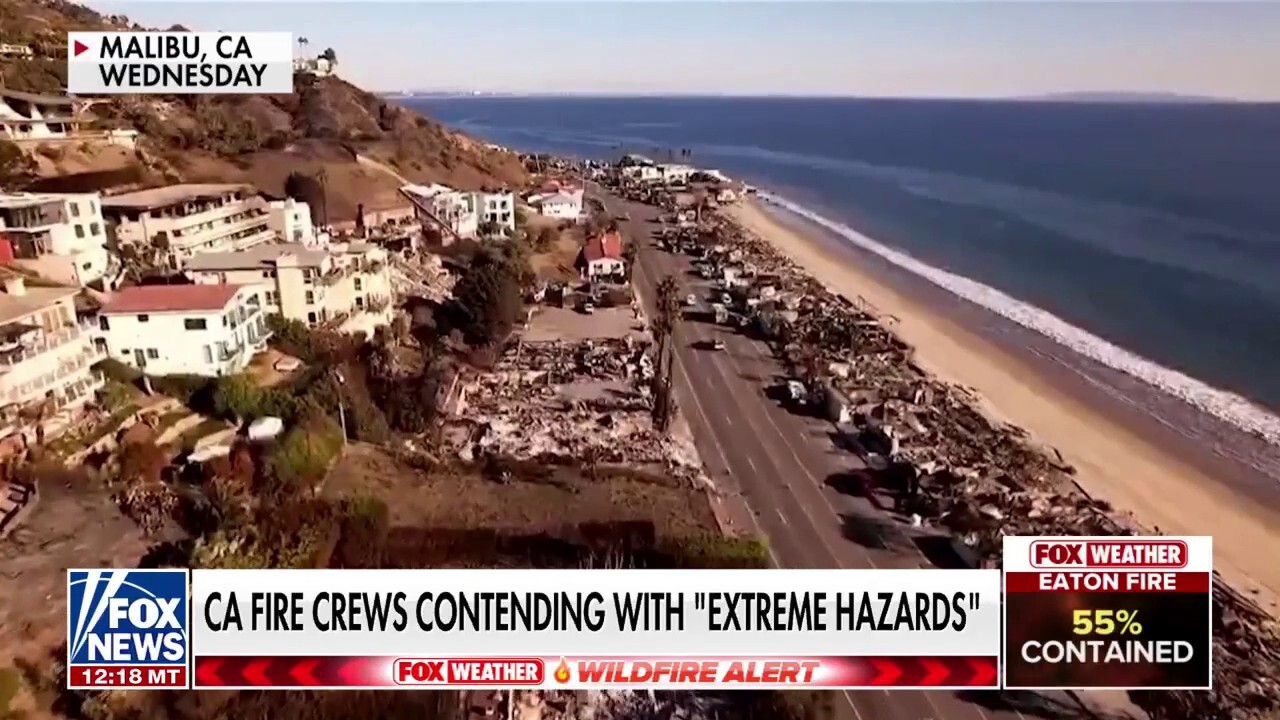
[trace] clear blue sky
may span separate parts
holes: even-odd
[[[595,2],[447,3],[411,2],[193,2],[89,0],[99,12],[124,14],[146,26],[181,24],[200,30],[284,30],[308,38],[313,54],[331,46],[338,54],[342,75],[369,89],[469,90],[515,92],[691,93],[991,97],[1082,91],[1146,91],[1225,96],[1257,100],[1280,100],[1280,3],[1094,3],[1075,0],[1055,3],[904,2],[866,3]]]

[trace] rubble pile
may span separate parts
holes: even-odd
[[[514,691],[512,699],[514,720],[608,720],[614,718],[627,718],[631,720],[709,720],[723,716],[727,704],[720,698],[707,693],[634,691],[618,690],[570,692],[565,691]]]
[[[390,257],[389,272],[393,291],[398,296],[411,296],[423,298],[438,303],[443,302],[452,296],[452,290],[457,278],[445,269],[440,256],[428,253],[420,253],[408,256],[392,253]]]
[[[1029,443],[1025,431],[989,420],[968,391],[934,380],[914,363],[912,349],[892,333],[886,323],[860,306],[830,292],[771,245],[717,216],[702,227],[700,240],[715,267],[739,267],[747,279],[767,276],[775,301],[743,303],[755,322],[744,324],[761,330],[784,362],[820,399],[823,411],[841,429],[841,435],[880,473],[873,483],[908,500],[907,512],[947,527],[989,563],[998,563],[1003,535],[1122,535],[1146,532],[1132,518],[1115,513],[1107,503],[1089,497],[1071,478],[1074,469]],[[1280,634],[1269,616],[1218,581],[1215,626],[1215,692],[1144,692],[1138,702],[1156,718],[1236,719],[1280,717]],[[758,281],[737,290],[740,298],[760,297]]]
[[[584,461],[660,469],[678,479],[692,481],[698,473],[698,463],[677,450],[671,439],[653,429],[649,389],[654,367],[648,344],[627,339],[576,342],[524,343],[508,350],[491,371],[477,378],[466,388],[458,412],[469,431],[454,450],[466,461],[487,455],[556,463]]]

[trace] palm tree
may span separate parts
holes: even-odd
[[[306,55],[305,50],[309,44],[309,40],[305,36],[301,36],[296,40],[300,47],[300,54],[304,59]]]
[[[654,419],[656,428],[660,431],[666,430],[674,413],[675,405],[672,390],[673,350],[673,334],[679,311],[678,284],[673,275],[668,275],[658,284],[656,297],[657,301],[656,313],[653,322],[653,328],[657,345],[657,360],[654,378]]]

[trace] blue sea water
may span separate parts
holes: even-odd
[[[1196,382],[1242,396],[1274,414],[1280,405],[1280,104],[1145,105],[903,100],[736,98],[431,98],[405,102],[451,126],[514,148],[608,159],[632,151],[663,160],[689,148],[694,165],[714,167],[776,193],[834,229],[850,227],[903,258],[1022,303],[1026,312],[1042,311],[1086,332],[1148,367],[1123,370],[1199,406]],[[1242,428],[1261,421],[1260,435],[1270,436],[1280,424],[1270,412],[1235,407]],[[1049,335],[1078,350],[1071,340]]]

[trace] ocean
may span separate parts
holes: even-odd
[[[1060,346],[1073,368],[1185,437],[1200,438],[1273,479],[1280,479],[1280,465],[1264,445],[1280,445],[1280,211],[1280,104],[1091,104],[981,101],[749,98],[435,98],[404,101],[449,125],[512,148],[606,159],[627,151],[719,169],[766,190],[785,211],[904,273],[946,290]],[[1184,404],[1204,417],[1178,409]]]

